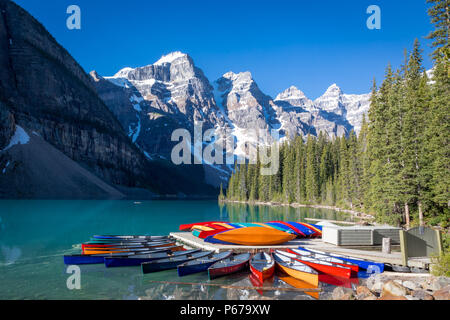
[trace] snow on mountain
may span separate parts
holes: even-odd
[[[277,132],[280,142],[298,135],[318,135],[321,131],[331,138],[348,134],[352,129],[359,133],[363,115],[368,112],[370,95],[347,95],[335,84],[329,87],[323,95],[314,101],[310,99],[297,87],[292,86],[279,94],[273,99],[261,91],[250,72],[228,72],[211,84],[201,69],[195,66],[194,62],[189,55],[181,52],[174,52],[163,56],[151,65],[135,68],[124,68],[111,77],[100,77],[95,72],[91,73],[101,97],[127,130],[130,137],[149,157],[160,157],[169,158],[174,144],[169,141],[174,130],[182,128],[192,132],[195,123],[202,122],[204,132],[208,129],[214,129],[218,140],[224,142],[230,132],[235,142],[235,157],[246,157],[253,146],[273,144],[274,139],[270,136],[271,132]],[[229,167],[204,164],[208,167],[208,175],[211,171],[220,172],[220,181],[223,182],[223,171],[229,171]]]

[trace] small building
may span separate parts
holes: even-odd
[[[322,232],[322,241],[339,246],[369,246],[382,245],[382,238],[390,238],[393,245],[400,245],[400,228],[398,228],[387,226],[353,226],[349,227],[335,226],[324,226]]]

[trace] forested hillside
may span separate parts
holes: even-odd
[[[261,163],[236,165],[235,172],[230,179],[226,195],[220,194],[228,200],[251,201],[274,201],[286,203],[317,204],[333,205],[373,214],[379,222],[385,222],[395,225],[403,224],[409,226],[421,224],[440,225],[447,228],[450,223],[450,196],[449,192],[450,172],[449,105],[450,91],[449,6],[446,0],[429,0],[429,14],[435,29],[428,37],[433,40],[433,68],[429,73],[424,69],[422,51],[417,38],[410,52],[405,52],[404,64],[395,69],[389,64],[386,69],[385,78],[378,86],[374,80],[368,120],[364,120],[361,131],[358,136],[353,131],[346,137],[330,139],[326,135],[298,137],[280,146],[280,169],[277,174],[270,176],[260,175]]]

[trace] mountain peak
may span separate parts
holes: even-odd
[[[112,78],[127,78],[129,73],[135,69],[128,67],[127,67],[125,68],[124,68],[117,72]]]
[[[153,65],[160,65],[173,63],[176,60],[180,58],[187,58],[188,56],[188,55],[179,51],[175,51],[177,52],[173,52],[166,55],[164,55]]]
[[[238,80],[242,80],[253,81],[252,75],[249,71],[237,73],[237,74],[231,71],[223,75],[223,77],[232,81]]]
[[[292,86],[290,87],[281,93],[276,97],[275,101],[282,100],[301,99],[302,99],[306,98],[305,94],[295,86]]]
[[[325,94],[325,95],[330,94],[342,94],[342,91],[340,87],[336,84],[332,84],[327,90]]]

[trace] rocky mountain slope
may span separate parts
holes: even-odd
[[[54,148],[108,184],[123,186],[127,188],[142,188],[164,194],[212,192],[210,188],[203,185],[201,181],[192,183],[185,173],[168,163],[149,160],[140,149],[127,135],[118,119],[98,96],[93,81],[63,47],[59,45],[43,26],[24,10],[9,0],[0,0],[0,118],[2,125],[0,131],[0,163],[13,161],[17,164],[9,175],[15,175],[20,182],[20,166],[25,160],[20,158],[20,153],[16,153],[17,158],[12,159],[15,146],[6,151],[2,148],[8,145],[19,126],[26,132],[34,132]],[[24,180],[23,184],[14,186],[17,190],[9,192],[16,195],[25,194],[32,198],[32,193],[26,192],[28,186]],[[45,179],[46,175],[39,175],[40,179]],[[37,185],[41,181],[32,181]],[[84,196],[90,191],[86,190]]]
[[[262,92],[253,78],[250,72],[235,73],[230,71],[217,80],[211,83],[194,63],[189,55],[179,52],[174,52],[164,56],[154,64],[138,68],[124,68],[111,77],[101,77],[95,71],[91,72],[99,95],[128,131],[128,135],[145,153],[150,158],[161,158],[169,159],[175,143],[170,142],[170,138],[174,130],[181,128],[187,129],[193,138],[193,125],[202,121],[204,130],[215,129],[216,141],[224,141],[229,135],[234,142],[234,155],[238,157],[248,157],[250,146],[265,145],[273,143],[276,139],[270,135],[273,131],[281,142],[299,135],[317,135],[322,131],[331,138],[348,134],[352,130],[359,132],[364,114],[368,112],[370,95],[345,95],[337,85],[333,85],[319,98],[313,101],[306,97],[304,93],[295,87],[288,88],[274,99]],[[232,166],[212,166],[213,170],[208,169],[208,177],[214,172],[218,173],[214,185],[226,181]]]

